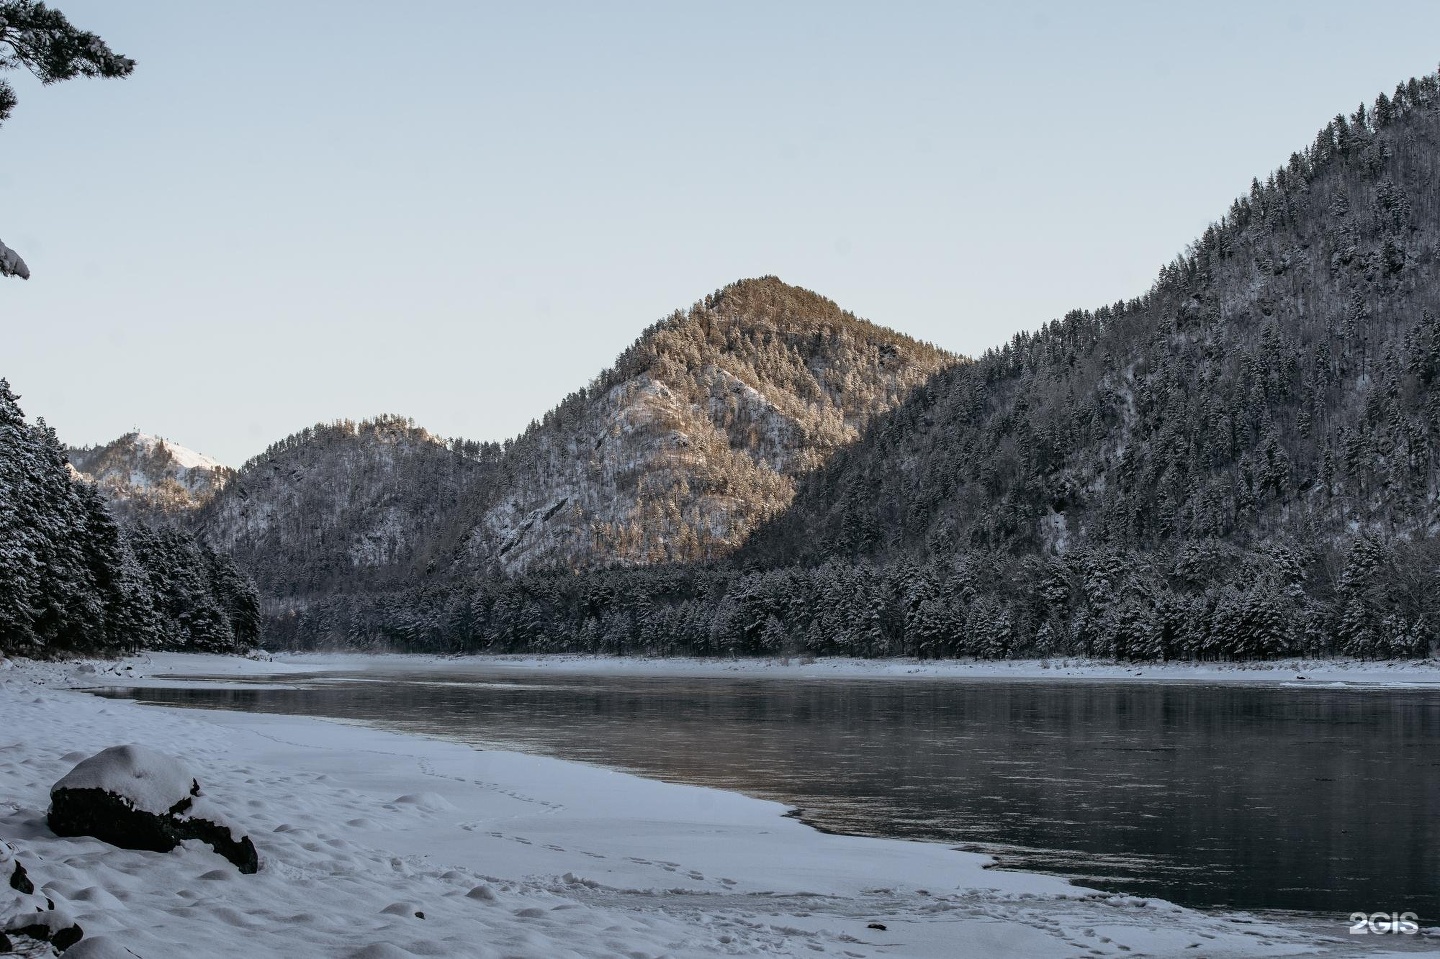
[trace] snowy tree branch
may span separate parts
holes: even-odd
[[[30,272],[28,266],[16,252],[0,241],[0,276],[18,276],[23,279],[30,279]]]

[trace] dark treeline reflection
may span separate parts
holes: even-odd
[[[1432,691],[1091,683],[738,680],[577,676],[533,678],[476,671],[327,678],[301,689],[116,690],[153,703],[349,718],[485,746],[502,746],[627,769],[652,777],[732,789],[798,806],[808,822],[842,832],[951,842],[998,853],[1005,865],[1072,875],[1088,884],[1200,906],[1309,910],[1335,914],[1409,910],[1440,921],[1440,696]]]

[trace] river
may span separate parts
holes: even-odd
[[[1333,917],[1358,912],[1416,912],[1424,922],[1440,922],[1440,690],[1157,682],[724,678],[552,674],[461,663],[425,670],[334,672],[308,677],[293,688],[116,688],[103,694],[156,704],[333,717],[459,741],[589,762],[661,779],[718,787],[785,802],[816,827],[842,832],[943,842],[998,855],[1003,867],[1066,875],[1084,884],[1206,908],[1301,911]]]

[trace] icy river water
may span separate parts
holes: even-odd
[[[1003,867],[1060,874],[1099,888],[1160,897],[1191,906],[1323,913],[1416,912],[1424,922],[1440,922],[1440,690],[1084,681],[892,680],[555,675],[448,664],[442,670],[319,674],[291,688],[113,689],[106,694],[156,704],[333,717],[470,743],[585,761],[665,780],[719,787],[790,804],[807,823],[838,832],[945,842],[998,855]]]

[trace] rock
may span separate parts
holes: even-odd
[[[236,832],[206,800],[197,779],[176,760],[142,745],[113,746],[79,763],[52,787],[48,824],[60,836],[91,836],[124,848],[169,852],[186,839],[199,839],[248,875],[258,871],[258,856],[251,839]]]
[[[34,894],[34,884],[29,878],[23,865],[16,859],[14,863],[14,868],[9,880],[9,884],[11,888],[23,894]]]
[[[56,951],[63,951],[83,939],[83,930],[70,915],[56,907],[54,902],[36,891],[34,884],[18,860],[14,848],[0,840],[0,875],[9,874],[9,890],[0,887],[0,954],[18,948],[12,937],[23,937],[51,944]]]
[[[12,935],[23,935],[37,940],[50,942],[56,950],[62,952],[79,942],[83,937],[83,929],[63,912],[53,909],[30,916],[27,924],[19,925],[23,920],[18,920],[5,931]]]

